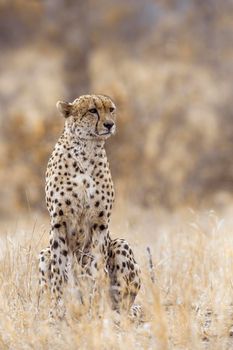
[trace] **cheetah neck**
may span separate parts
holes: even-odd
[[[75,149],[80,152],[84,151],[90,154],[97,151],[103,150],[105,142],[103,140],[93,139],[86,139],[80,138],[73,134],[67,130],[65,130],[63,134],[68,142],[67,145],[68,146],[71,148]]]
[[[105,142],[102,140],[88,140],[79,138],[68,131],[70,130],[65,129],[61,137],[61,140],[67,151],[67,154],[70,154],[82,167],[86,171],[87,169],[91,170],[100,159],[107,160],[106,154],[104,146]]]

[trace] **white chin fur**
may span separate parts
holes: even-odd
[[[108,132],[104,131],[97,134],[95,135],[100,136],[110,136],[114,134],[115,134],[116,129],[115,124],[112,129]]]

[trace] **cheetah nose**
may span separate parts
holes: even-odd
[[[108,122],[103,123],[104,127],[105,127],[110,131],[114,124],[114,122],[110,121],[106,121]]]

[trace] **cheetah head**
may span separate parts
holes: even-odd
[[[72,103],[57,101],[57,107],[59,111],[66,119],[66,126],[70,132],[79,138],[84,139],[99,140],[104,140],[111,136],[111,135],[115,133],[116,126],[115,125],[116,111],[116,107],[112,100],[108,97],[104,95],[83,95],[76,99]]]

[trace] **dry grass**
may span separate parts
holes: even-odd
[[[119,320],[115,314],[111,312],[105,299],[104,288],[97,304],[93,304],[91,310],[75,301],[74,295],[68,289],[69,301],[67,305],[67,320],[60,323],[54,328],[47,324],[48,304],[47,300],[42,301],[39,311],[37,307],[38,290],[37,279],[37,255],[40,249],[46,245],[48,224],[44,218],[30,220],[26,218],[26,225],[22,220],[15,224],[2,224],[0,254],[0,349],[124,349],[227,349],[232,347],[229,331],[232,324],[232,279],[233,245],[231,210],[218,216],[211,211],[200,214],[187,210],[181,213],[171,215],[157,210],[143,213],[141,209],[133,208],[119,203],[112,224],[114,235],[127,238],[133,246],[143,272],[143,286],[137,301],[145,309],[145,322],[141,324],[133,323],[123,316]],[[146,246],[151,249],[153,259],[155,282],[151,283]]]

